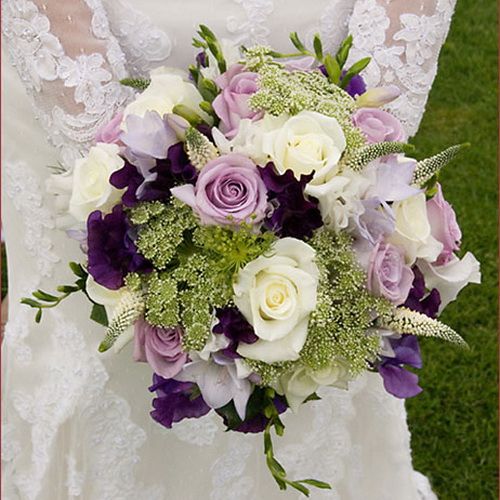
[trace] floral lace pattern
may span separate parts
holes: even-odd
[[[58,148],[62,165],[70,169],[75,158],[85,152],[99,127],[111,118],[118,107],[124,103],[130,91],[121,86],[117,80],[125,76],[124,57],[118,44],[111,34],[108,26],[106,14],[99,0],[86,0],[86,4],[92,13],[91,34],[96,39],[104,42],[106,48],[102,53],[84,54],[71,58],[66,55],[62,42],[50,32],[50,22],[48,17],[41,13],[34,2],[27,0],[8,0],[3,3],[3,33],[8,42],[7,46],[11,62],[16,68],[27,90],[33,98],[36,115],[47,132],[51,143]],[[44,96],[60,91],[65,96],[64,88],[73,89],[72,104],[65,106],[60,105],[57,98],[48,99]]]
[[[401,88],[403,95],[386,107],[401,120],[410,136],[415,134],[422,118],[430,89],[437,71],[439,49],[446,38],[455,4],[455,0],[420,0],[412,3],[411,9],[419,13],[396,12],[397,2],[392,3],[388,0],[357,0],[349,25],[349,30],[355,39],[351,55],[352,61],[367,56],[372,56],[372,60],[365,73],[369,86],[395,84]]]
[[[227,19],[227,29],[232,34],[234,39],[239,43],[267,44],[270,31],[268,24],[268,17],[274,12],[274,4],[273,0],[232,0],[236,3],[239,4],[244,11],[246,19],[242,20],[232,16]]]

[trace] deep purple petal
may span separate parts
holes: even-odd
[[[423,390],[418,384],[418,376],[415,374],[396,365],[389,364],[379,367],[379,372],[383,379],[384,386],[387,391],[388,392],[398,398],[404,399],[416,396]]]

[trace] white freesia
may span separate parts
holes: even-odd
[[[284,394],[290,407],[294,413],[297,411],[302,403],[322,386],[335,386],[343,389],[347,389],[347,383],[349,379],[346,367],[340,363],[333,363],[330,367],[317,371],[313,371],[305,367],[301,367],[294,371],[283,375],[279,380],[276,389],[278,393]]]
[[[439,292],[441,300],[439,311],[440,312],[451,302],[457,298],[459,292],[468,284],[471,283],[479,284],[481,281],[480,264],[472,253],[467,252],[461,260],[455,256],[447,263],[441,266],[437,266],[425,261],[419,261],[418,266],[424,276],[426,287],[430,289],[436,288]]]
[[[352,219],[361,214],[364,210],[361,200],[364,194],[370,185],[370,182],[362,175],[350,170],[347,170],[340,175],[333,175],[332,172],[324,178],[315,179],[306,186],[305,193],[318,199],[321,213],[323,221],[326,226],[338,231],[347,227]]]
[[[243,357],[264,361],[269,363],[297,359],[307,337],[309,314],[316,308],[318,278],[319,272],[314,260],[315,250],[302,241],[292,238],[283,238],[273,245],[271,257],[261,256],[248,264],[239,272],[234,287],[234,302],[252,326],[259,340],[252,344],[239,343],[238,352]]]
[[[119,155],[119,147],[115,144],[99,143],[90,149],[87,158],[76,160],[72,180],[72,193],[69,202],[69,213],[79,221],[84,222],[92,211],[98,209],[105,212],[111,209],[120,199],[123,190],[118,190],[111,185],[109,181],[111,174],[123,167],[124,161]]]
[[[315,177],[324,176],[330,173],[335,174],[337,170],[337,165],[346,146],[345,136],[336,118],[326,116],[316,112],[303,111],[289,118],[282,126],[264,134],[263,139],[263,149],[273,162],[280,173],[284,173],[288,169],[292,170],[297,180],[303,174],[309,174],[315,170]]]
[[[188,79],[188,74],[174,68],[160,67],[151,72],[151,80],[149,86],[132,102],[125,108],[123,116],[122,127],[123,129],[128,115],[133,114],[143,117],[147,111],[155,111],[162,117],[166,114],[171,113],[173,109],[176,105],[184,105],[201,115],[207,120],[209,116],[200,110],[199,105],[202,101],[202,97],[194,85]]]
[[[396,226],[395,231],[389,239],[389,242],[401,247],[405,252],[406,263],[411,266],[418,257],[430,262],[436,261],[444,246],[431,235],[431,229],[428,217],[426,205],[426,198],[424,193],[418,194],[394,203],[392,207],[395,217]]]

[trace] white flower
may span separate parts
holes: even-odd
[[[318,278],[319,272],[314,260],[315,250],[302,241],[292,238],[284,238],[273,244],[273,255],[267,257],[261,256],[248,264],[239,272],[234,288],[234,302],[252,326],[259,340],[252,344],[239,343],[238,353],[244,357],[269,362],[284,361],[297,359],[307,337],[309,314],[316,308]]]
[[[86,291],[91,300],[96,303],[104,306],[109,319],[113,317],[115,309],[121,301],[127,289],[123,287],[117,290],[111,290],[97,283],[89,273],[86,283]]]
[[[303,174],[309,174],[315,170],[315,178],[336,174],[337,164],[346,146],[346,142],[342,129],[335,118],[326,116],[316,112],[303,111],[289,118],[279,128],[263,134],[263,150],[271,158],[279,172],[282,173],[289,169],[292,170],[297,180]]]
[[[348,371],[344,365],[340,363],[333,363],[330,367],[317,371],[313,371],[305,367],[301,367],[294,371],[286,374],[280,378],[276,388],[278,393],[284,394],[292,411],[296,412],[302,403],[310,396],[317,391],[320,386],[334,386],[345,389],[347,388],[348,375]]]
[[[187,74],[176,69],[161,67],[151,72],[151,81],[148,87],[132,102],[125,108],[123,118],[122,127],[124,126],[126,119],[129,114],[144,116],[147,111],[156,111],[162,117],[166,114],[171,113],[173,109],[176,105],[182,105],[186,106],[207,119],[208,117],[199,107],[202,97],[194,85],[188,81]]]
[[[442,251],[443,245],[431,236],[431,228],[429,223],[426,205],[426,198],[424,193],[420,193],[404,200],[393,203],[392,207],[396,220],[396,229],[392,236],[389,238],[389,242],[399,246],[404,249],[407,264],[412,265],[418,257],[430,262],[435,261]]]
[[[462,260],[455,256],[449,262],[442,266],[436,266],[424,261],[418,261],[418,267],[423,273],[427,289],[436,288],[439,292],[441,300],[439,311],[440,312],[451,302],[456,299],[457,295],[467,284],[472,283],[479,284],[481,281],[480,264],[472,253],[467,252]]]
[[[223,38],[219,40],[222,52],[227,68],[229,68],[233,65],[238,63],[241,59],[240,49],[238,44],[231,40]],[[210,51],[207,51],[207,55],[209,64],[207,68],[201,68],[201,73],[204,77],[213,80],[220,75],[220,72],[216,61]]]
[[[112,173],[122,168],[125,161],[118,155],[119,147],[114,144],[99,143],[91,148],[87,157],[76,161],[73,173],[73,183],[72,194],[69,203],[69,213],[79,221],[85,221],[91,212],[97,209],[107,212],[119,201],[122,191],[115,188],[110,184],[109,180]]]
[[[350,221],[360,215],[364,210],[361,200],[365,192],[370,186],[370,181],[362,175],[352,171],[347,170],[340,175],[335,175],[327,176],[325,180],[313,179],[306,187],[305,192],[319,200],[319,205],[324,224],[328,227],[332,228],[336,230],[344,229],[348,226]]]

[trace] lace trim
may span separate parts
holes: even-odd
[[[232,0],[244,9],[245,19],[240,19],[235,16],[228,17],[227,22],[227,28],[229,32],[233,34],[237,43],[268,44],[268,38],[270,34],[270,29],[268,25],[268,19],[274,10],[274,4],[273,0]]]
[[[388,14],[389,7],[381,6],[382,0],[358,0],[355,5],[348,29],[355,39],[350,57],[352,61],[369,55],[373,59],[364,74],[369,86],[396,84],[402,89],[402,96],[386,107],[401,120],[409,135],[414,135],[417,131],[424,112],[429,92],[436,74],[439,50],[447,35],[456,0],[438,0],[433,15],[403,13],[392,21],[392,27],[396,26],[394,34],[389,38],[388,32],[391,27],[391,20]]]
[[[3,11],[3,33],[7,41],[7,47],[12,65],[15,66],[28,92],[34,98],[35,114],[47,132],[50,141],[59,151],[61,164],[70,170],[75,159],[83,154],[88,148],[98,128],[112,117],[116,110],[131,94],[130,90],[121,86],[117,80],[125,76],[124,57],[118,44],[112,36],[108,26],[107,17],[100,0],[84,0],[92,13],[91,29],[93,37],[106,42],[105,53],[82,54],[73,59],[65,55],[61,41],[50,32],[51,27],[49,18],[40,12],[34,2],[27,0],[9,0],[2,3]],[[59,80],[64,88],[72,89],[73,111],[64,109],[56,103],[60,96],[47,97],[51,92],[44,92],[46,86]],[[79,106],[84,111],[78,112]]]
[[[37,179],[28,166],[23,162],[15,162],[5,161],[5,192],[12,202],[15,208],[21,215],[24,226],[24,244],[27,251],[34,259],[39,273],[46,278],[52,274],[53,265],[60,260],[53,250],[53,243],[45,232],[55,227],[55,222],[49,209],[43,206],[42,189]]]
[[[126,64],[130,75],[136,76],[147,75],[154,66],[165,64],[171,53],[173,44],[169,36],[152,22],[149,17],[133,7],[127,0],[104,0],[109,17],[111,31],[119,41],[122,49],[126,55]]]

